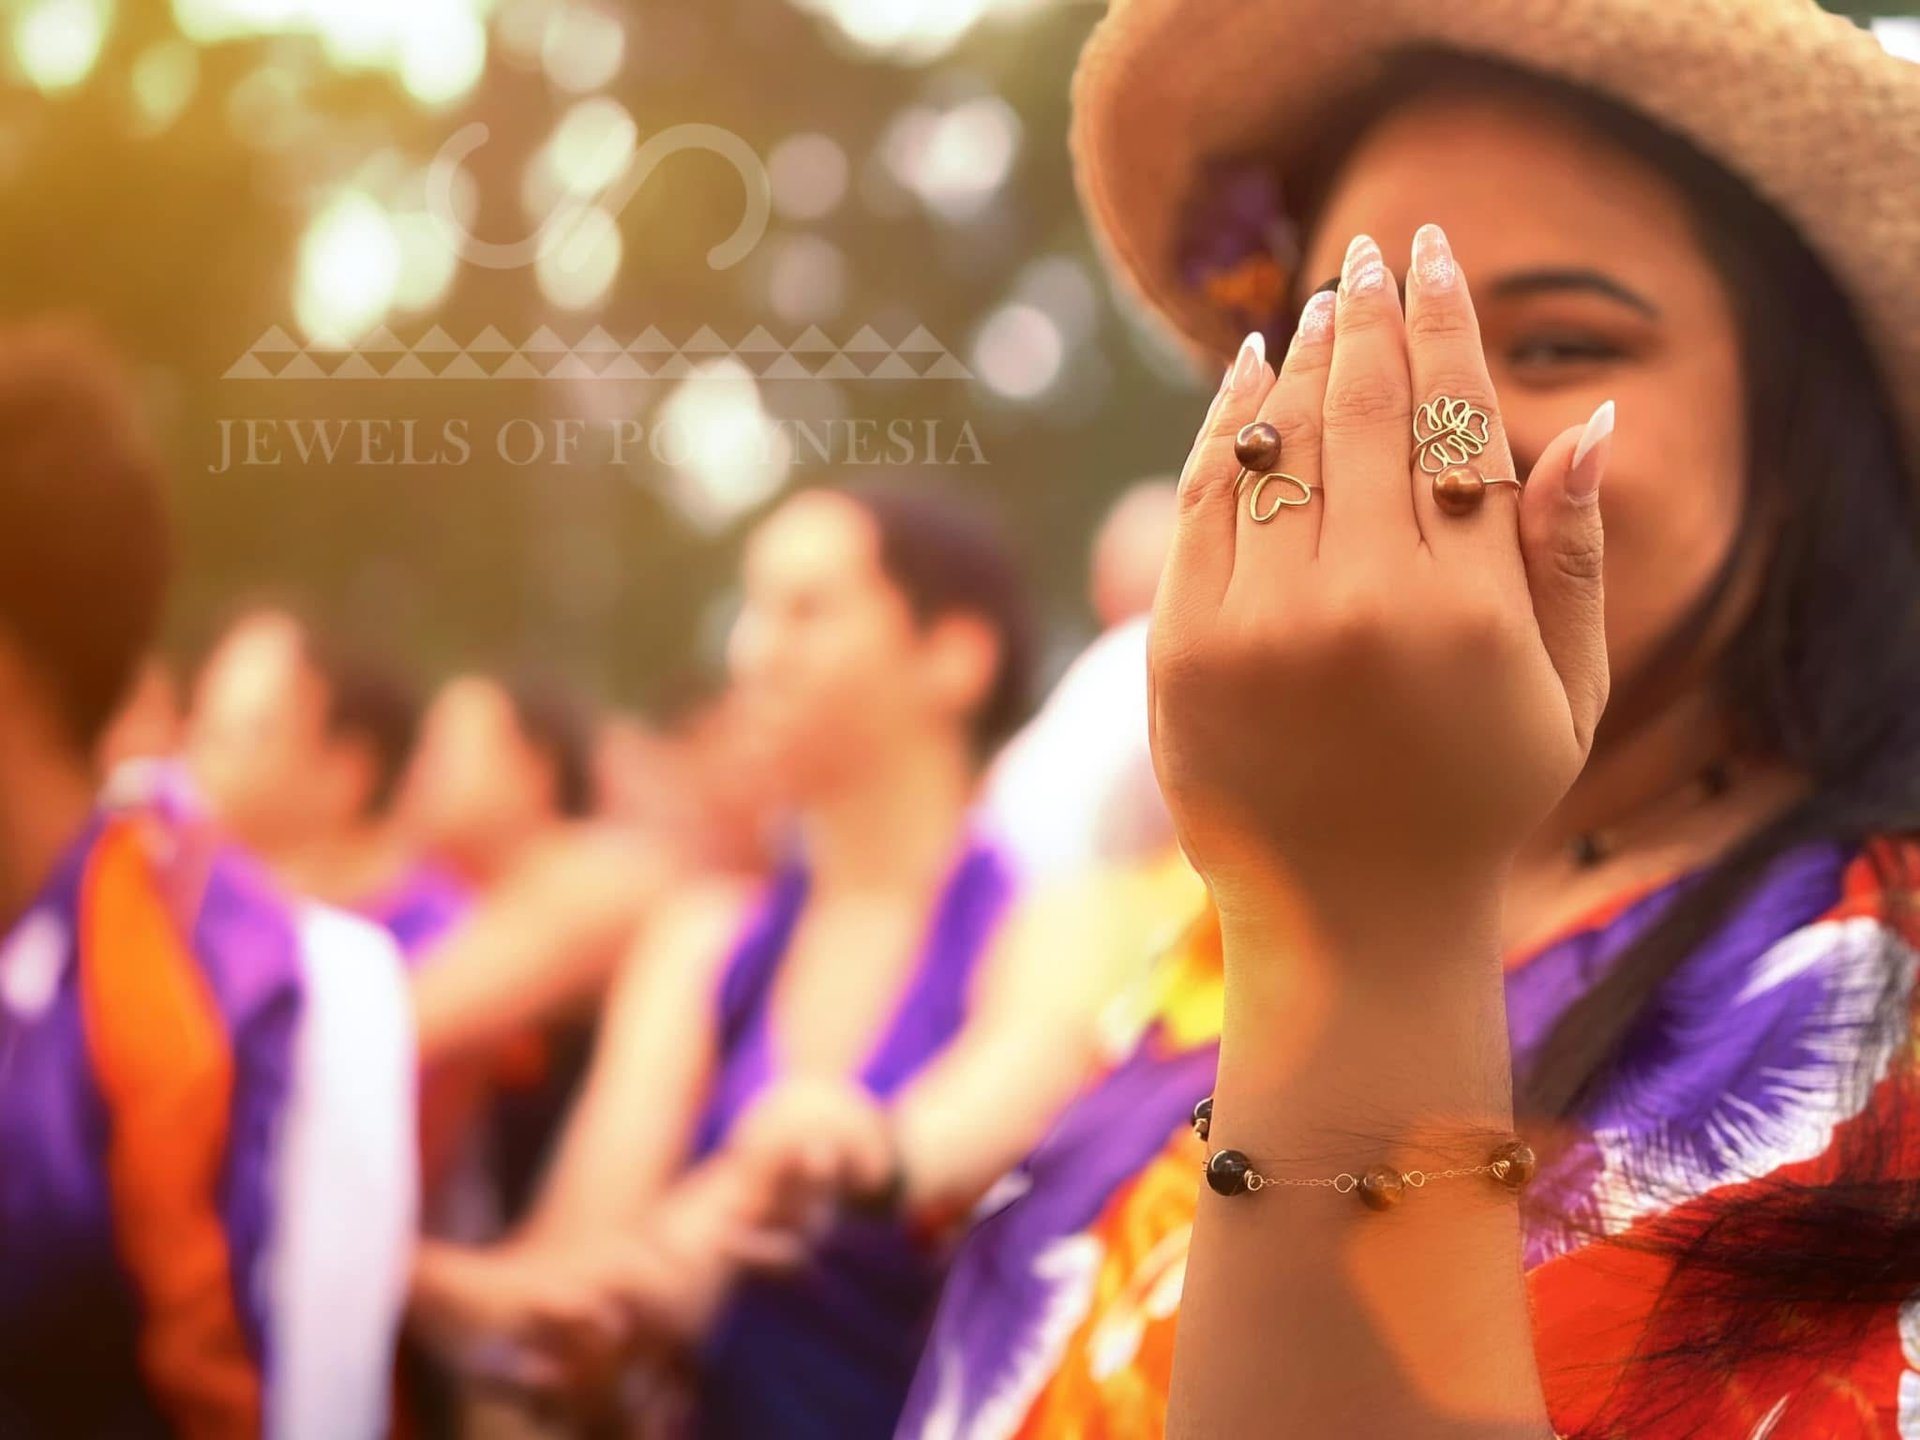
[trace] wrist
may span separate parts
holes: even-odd
[[[1225,998],[1217,1114],[1231,1145],[1275,1155],[1403,1145],[1426,1147],[1454,1140],[1471,1147],[1512,1126],[1511,1060],[1498,941],[1498,890],[1455,887],[1421,906],[1377,894],[1369,913],[1294,905],[1290,914],[1275,908],[1222,913]]]
[[[1261,964],[1261,954],[1326,951],[1338,954],[1356,979],[1379,967],[1404,969],[1415,955],[1428,955],[1441,964],[1470,964],[1476,959],[1498,959],[1500,922],[1508,867],[1492,863],[1379,866],[1357,864],[1339,867],[1339,873],[1299,873],[1277,863],[1238,873],[1231,882],[1211,886],[1229,965],[1237,952]]]

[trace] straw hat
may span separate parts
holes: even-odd
[[[1310,135],[1317,116],[1400,49],[1434,46],[1484,56],[1585,86],[1656,119],[1741,177],[1797,227],[1855,303],[1904,420],[1911,451],[1920,459],[1920,66],[1890,56],[1869,33],[1807,0],[1113,0],[1082,54],[1075,78],[1072,145],[1081,197],[1114,271],[1203,360],[1228,356],[1247,328],[1244,318],[1182,276],[1183,216],[1213,158],[1274,144],[1283,167],[1289,138]]]

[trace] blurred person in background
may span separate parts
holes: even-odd
[[[607,820],[645,836],[654,837],[686,870],[699,873],[762,877],[771,867],[777,820],[749,726],[736,695],[723,690],[716,694],[691,696],[670,707],[656,725],[625,715],[612,717],[602,727],[596,744],[595,770]]]
[[[595,716],[565,686],[543,677],[471,674],[446,682],[430,706],[401,804],[411,835],[477,889],[469,919],[428,954],[413,977],[417,1033],[425,1074],[423,1139],[429,1187],[429,1234],[470,1241],[490,1240],[523,1214],[587,1063],[598,1006],[610,976],[682,861],[662,840],[600,816],[594,766]]]
[[[579,1020],[590,1012],[641,922],[678,863],[656,839],[600,817],[596,789],[593,715],[563,687],[543,679],[469,675],[447,682],[430,706],[403,804],[409,826],[426,847],[475,886],[482,900],[470,923],[436,954],[415,980],[422,1054],[430,1063],[494,1053],[532,1025],[558,1019]]]
[[[186,752],[191,773],[221,826],[272,867],[281,881],[300,894],[359,913],[387,929],[414,962],[458,923],[470,901],[465,887],[443,867],[427,862],[397,817],[398,792],[419,730],[419,701],[403,673],[283,610],[263,609],[243,614],[222,634],[201,670],[188,720]]]
[[[249,861],[165,807],[96,808],[100,745],[159,629],[168,566],[167,513],[159,473],[115,364],[94,342],[59,327],[0,333],[0,1138],[0,1435],[375,1437],[384,1434],[399,1293],[413,1228],[412,1080],[401,964],[390,941],[369,925],[284,898]]]
[[[1133,485],[1111,506],[1096,535],[1091,552],[1090,600],[1103,631],[1070,665],[1035,718],[1007,745],[990,770],[982,807],[986,822],[1032,880],[1065,880],[1102,867],[1125,867],[1153,860],[1172,842],[1172,827],[1155,778],[1146,739],[1146,622],[1175,524],[1176,498],[1172,480],[1152,480]]]
[[[1091,40],[1076,90],[1075,151],[1092,217],[1133,288],[1226,372],[1182,479],[1182,520],[1153,620],[1154,750],[1181,837],[1215,900],[1174,955],[1140,1038],[1025,1165],[1018,1195],[974,1230],[952,1272],[902,1436],[1327,1434],[1738,1440],[1911,1434],[1920,1386],[1920,1080],[1914,1036],[1920,813],[1920,169],[1920,73],[1846,20],[1793,0],[1682,7],[1629,0],[1371,6],[1365,28],[1332,1],[1116,3]],[[1265,467],[1252,421],[1274,425],[1294,506],[1255,516],[1241,456]],[[1489,490],[1420,459],[1420,438],[1463,433]]]
[[[416,1318],[455,1345],[491,1329],[532,1341],[562,1313],[578,1331],[623,1305],[698,1345],[698,1430],[709,1436],[888,1436],[940,1274],[939,1251],[917,1235],[941,1211],[949,1221],[983,1184],[963,1147],[997,1147],[1008,1111],[1015,1155],[1082,1076],[1102,981],[1094,963],[1014,920],[1015,877],[1002,854],[970,825],[979,761],[1020,719],[1030,641],[1022,586],[995,532],[955,503],[902,490],[803,491],[754,531],[744,566],[744,603],[728,649],[740,706],[794,822],[794,856],[758,895],[727,884],[679,894],[649,926],[609,1002],[589,1084],[525,1234],[491,1256],[430,1251],[416,1281]],[[790,1185],[847,1201],[788,1274],[744,1273],[729,1263],[750,1232],[795,1226]],[[571,1305],[556,1293],[560,1274],[581,1277]]]
[[[186,715],[182,691],[174,667],[164,655],[154,651],[143,660],[127,696],[102,735],[96,756],[106,802],[115,805],[148,806],[183,822],[205,821],[208,807],[184,758],[186,731]]]
[[[186,717],[180,686],[172,665],[161,655],[153,652],[140,663],[129,693],[102,735],[97,762],[102,774],[111,775],[121,766],[174,760],[184,748]]]
[[[480,889],[491,889],[524,863],[531,852],[596,812],[592,715],[560,684],[530,676],[502,677],[474,674],[447,681],[430,704],[417,762],[408,781],[407,808],[411,825],[433,852]]]
[[[420,1120],[424,1234],[471,1243],[493,1239],[523,1212],[586,1066],[599,994],[666,874],[657,846],[622,827],[599,823],[593,761],[594,716],[565,687],[542,678],[465,674],[445,682],[428,706],[397,803],[403,833],[473,896],[462,921],[422,951],[412,981],[417,1046],[422,1066]],[[461,1423],[457,1378],[416,1347],[408,1347],[402,1388],[409,1421],[425,1435],[454,1433]]]
[[[1095,535],[1091,551],[1089,599],[1103,634],[1150,615],[1177,518],[1177,485],[1172,477],[1142,481],[1130,487],[1111,505]]]

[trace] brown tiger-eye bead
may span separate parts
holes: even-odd
[[[1209,1095],[1197,1103],[1192,1113],[1192,1126],[1199,1139],[1205,1141],[1209,1138],[1213,1099]]]
[[[1358,1188],[1362,1201],[1375,1211],[1384,1211],[1392,1208],[1400,1202],[1404,1193],[1404,1182],[1399,1172],[1386,1165],[1372,1167],[1362,1175]]]
[[[1495,1179],[1507,1188],[1517,1191],[1530,1182],[1537,1172],[1537,1158],[1532,1148],[1523,1141],[1513,1140],[1499,1146],[1490,1159]]]
[[[1234,1196],[1245,1192],[1247,1188],[1247,1177],[1253,1167],[1247,1156],[1235,1150],[1228,1149],[1219,1151],[1211,1157],[1206,1169],[1206,1177],[1209,1187],[1222,1196]]]
[[[1238,434],[1235,444],[1236,459],[1247,471],[1257,474],[1269,473],[1278,466],[1282,449],[1282,438],[1276,427],[1266,422],[1253,422],[1244,427]]]
[[[1450,466],[1439,473],[1433,480],[1433,492],[1436,503],[1445,514],[1452,516],[1465,516],[1477,510],[1483,502],[1486,488],[1484,479],[1477,470],[1468,466]]]

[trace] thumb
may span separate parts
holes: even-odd
[[[1609,683],[1604,624],[1603,533],[1598,491],[1610,457],[1616,407],[1610,400],[1601,406],[1584,428],[1570,429],[1554,440],[1533,469],[1521,506],[1521,542],[1536,619],[1545,647],[1566,691],[1576,730],[1584,746],[1590,743],[1607,699]]]

